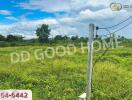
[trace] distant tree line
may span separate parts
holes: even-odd
[[[45,24],[44,24],[36,30],[36,34],[38,37],[39,42],[44,43],[51,41],[50,40],[49,36],[50,36],[51,29],[49,29],[49,26]],[[88,37],[82,37],[74,36],[70,37],[66,36],[58,35],[54,37],[53,40],[54,42],[61,41],[82,41],[87,42],[88,41]],[[122,41],[126,40],[126,38],[122,36],[118,36],[118,39]],[[101,40],[101,37],[98,37],[98,40]],[[108,40],[109,40],[109,38],[105,38]]]
[[[23,36],[19,35],[10,35],[12,34],[5,36],[4,36],[0,34],[0,46],[3,45],[4,42],[8,43],[12,43],[13,46],[18,45],[34,45],[36,43],[42,43],[40,44],[45,43],[53,43],[62,42],[60,43],[67,42],[86,42],[88,41],[88,37],[84,37],[74,36],[69,37],[65,35],[64,36],[60,35],[56,35],[56,36],[52,38],[50,37],[51,33],[51,30],[48,25],[44,24],[42,25],[38,28],[36,29],[36,33],[35,33],[38,38],[36,39],[25,40]],[[118,36],[118,39],[123,40],[123,41],[127,39],[126,38],[122,36]],[[97,38],[100,39],[102,38]],[[108,39],[109,41],[109,38]]]
[[[42,43],[48,43],[50,41],[56,42],[61,41],[87,41],[88,38],[86,37],[81,37],[75,36],[69,37],[65,35],[65,36],[60,35],[56,35],[54,38],[50,38],[49,39],[51,30],[48,25],[44,24],[40,27],[38,29],[37,27],[36,34],[38,37],[39,42]]]
[[[20,35],[10,35],[4,36],[0,34],[0,41],[7,41],[8,42],[19,41],[23,40],[24,37]]]
[[[88,38],[86,37],[81,37],[75,36],[69,37],[65,35],[66,36],[58,35],[57,35],[53,38],[46,38],[48,37],[44,38],[46,37],[41,37],[37,39],[32,39],[28,40],[29,41],[37,41],[38,39],[38,42],[45,43],[51,42],[51,41],[55,42],[62,41],[87,41]],[[24,37],[17,35],[10,35],[4,36],[0,34],[0,41],[3,42],[1,41],[5,42],[3,41],[10,42],[24,41],[27,41],[27,40],[24,40]]]
[[[29,39],[32,41],[37,41],[41,43],[57,42],[60,41],[87,41],[88,38],[87,37],[83,37],[73,36],[69,37],[65,35],[65,36],[60,35],[56,35],[54,38],[50,38],[51,33],[50,35],[51,29],[49,29],[49,26],[45,24],[44,23],[41,27],[37,28],[36,33],[36,34],[38,38],[36,39]],[[13,42],[22,41],[26,41],[28,40],[24,40],[24,37],[20,35],[8,35],[6,36],[0,35],[0,41]]]

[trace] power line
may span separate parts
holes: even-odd
[[[108,52],[109,48],[108,46],[107,49],[96,59],[93,65],[93,69],[98,62],[99,61],[100,61],[103,56],[106,56],[104,55]]]
[[[106,30],[109,34],[101,35],[98,36],[105,37],[103,36],[108,37],[106,36],[110,35],[111,38],[111,35],[114,33],[109,30],[110,29],[104,28],[104,30]]]
[[[132,24],[132,22],[131,22],[126,25],[115,31],[113,33],[117,32],[123,29]]]
[[[99,27],[96,27],[96,30],[98,30],[98,29],[105,29],[110,34],[102,35],[102,36],[107,36],[110,35],[110,38],[112,34],[117,32],[127,27],[132,24],[132,22],[129,23],[126,25],[114,31],[114,32],[111,33],[110,31],[109,28],[111,28],[119,25],[130,19],[129,19],[132,18],[132,16],[130,18],[126,19],[125,21],[121,22],[118,24],[110,27],[107,27],[107,28],[99,28]],[[100,61],[101,59],[104,56],[104,57],[107,52],[109,51],[109,47],[106,48],[106,50],[95,61],[93,65],[93,68],[95,67],[95,65],[98,63],[98,61]],[[96,33],[96,35],[99,35]],[[98,31],[97,32],[98,32]],[[93,70],[93,69],[92,70]]]
[[[108,36],[106,35],[98,35],[98,30],[101,28],[97,27],[96,28],[96,38],[99,36]],[[111,34],[110,30],[106,28],[103,29],[105,30],[110,34]]]
[[[132,24],[132,22],[131,22],[129,23],[128,24],[124,26],[119,29],[118,29],[111,33],[108,28],[103,28],[110,34],[102,35],[100,36],[106,36],[110,35],[111,37],[112,34],[117,32],[127,27]],[[98,61],[108,52],[109,48],[107,48],[97,60],[96,58],[94,65],[92,66],[95,66]],[[101,29],[97,27],[96,30]]]
[[[99,28],[100,29],[107,29],[115,27],[127,21],[132,18],[132,16],[130,16],[130,17],[123,21],[122,21],[119,23],[115,25],[109,27]]]
[[[100,61],[103,56],[105,56],[108,51],[109,51],[110,47],[106,47],[106,48],[102,54],[96,59],[93,65],[93,69],[98,62],[99,61]],[[110,33],[109,29],[108,31],[107,29],[106,31]],[[112,38],[111,34],[109,39]],[[106,34],[105,36],[107,37]]]
[[[127,27],[132,24],[132,22],[131,22],[126,25],[118,29],[113,32],[110,32],[107,28],[103,28],[108,32],[109,32],[109,34],[103,35],[100,36],[105,36],[112,35],[112,34],[117,32]],[[98,29],[100,29],[99,27]]]

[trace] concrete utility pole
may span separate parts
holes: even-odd
[[[88,67],[87,71],[88,69],[87,73],[88,71],[87,77],[87,81],[86,94],[86,100],[91,100],[91,93],[92,79],[92,63],[93,49],[93,44],[94,30],[94,24],[90,24],[89,27],[89,36],[88,49]]]
[[[94,31],[94,24],[89,24],[89,36],[88,49],[88,63],[87,76],[87,80],[86,93],[83,93],[83,94],[79,96],[79,100],[91,100],[91,95],[92,81],[92,65],[93,67],[92,63],[93,49],[93,45]]]

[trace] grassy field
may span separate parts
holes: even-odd
[[[84,92],[85,90],[86,83],[87,57],[87,50],[85,53],[81,53],[81,50],[78,46],[77,52],[73,55],[66,55],[63,57],[55,56],[54,58],[50,59],[45,57],[43,60],[36,60],[33,54],[35,49],[40,48],[44,49],[45,51],[46,46],[25,46],[21,47],[14,47],[0,48],[0,89],[31,89],[33,93],[33,100],[78,100],[78,96]],[[92,100],[132,100],[132,47],[126,47],[124,48],[110,49],[96,64],[93,69],[93,77],[92,96]],[[16,52],[20,52],[23,50],[30,51],[31,57],[30,61],[26,62],[20,62],[15,64],[11,64],[10,57],[10,53],[15,51]],[[101,52],[96,52],[94,55],[94,61],[100,56],[103,51],[99,51]]]

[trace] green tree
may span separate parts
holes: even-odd
[[[87,42],[88,41],[88,37],[81,37],[78,39],[82,42]]]
[[[69,37],[65,35],[63,38],[66,42],[67,41],[71,39]]]
[[[63,40],[63,36],[59,35],[56,35],[54,39],[57,40]]]
[[[39,42],[44,43],[48,42],[49,41],[49,37],[51,30],[50,28],[49,30],[49,26],[45,24],[44,24],[39,28],[37,28],[36,33],[37,37],[38,35]]]
[[[24,39],[22,38],[25,38],[20,35],[9,35],[11,34],[7,35],[6,40],[6,41],[11,42],[16,41],[20,41]]]
[[[6,40],[6,41],[11,42],[16,41],[16,38],[12,35],[7,35]]]
[[[76,41],[80,39],[79,38],[78,36],[72,36],[71,39],[72,41]]]
[[[0,35],[0,41],[5,41],[5,37],[2,35]]]

